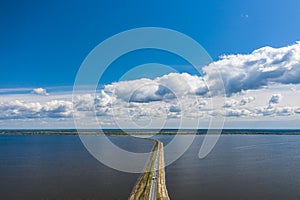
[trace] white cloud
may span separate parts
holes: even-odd
[[[205,100],[201,99],[201,100],[196,101],[198,102],[194,102],[194,104],[198,105],[199,109],[203,108],[209,103]]]
[[[244,97],[239,101],[235,99],[232,99],[226,100],[223,107],[228,108],[239,106],[243,106],[254,101],[255,99],[255,98],[251,96],[249,97]]]
[[[47,89],[41,88],[35,88],[35,90],[34,88],[32,92],[35,94],[40,95],[49,95],[46,90]]]
[[[46,103],[42,105],[41,103],[37,102],[26,102],[18,100],[14,100],[16,101],[5,102],[1,102],[0,105],[0,119],[13,119],[34,118],[60,118],[71,117],[72,115],[72,102],[70,101],[61,101],[53,100]]]
[[[221,116],[230,117],[230,119],[239,118],[251,120],[277,116],[295,119],[300,112],[299,100],[300,96],[300,42],[293,45],[281,48],[264,47],[245,55],[231,55],[223,56],[217,61],[203,68],[204,76],[202,77],[185,73],[172,73],[152,79],[145,78],[134,80],[117,82],[105,85],[95,96],[85,91],[74,97],[74,106],[71,100],[71,94],[48,94],[45,88],[36,88],[32,92],[43,96],[27,94],[12,95],[2,93],[0,103],[0,120],[19,119],[71,119],[74,110],[82,115],[83,123],[88,123],[94,108],[100,123],[111,124],[118,120],[126,122],[129,118],[139,121],[157,119],[164,117],[175,120],[183,116],[193,120],[200,116],[206,121],[212,116]],[[223,79],[226,93],[229,98],[225,103],[221,101],[220,105],[212,105],[211,98],[222,99],[222,82],[218,78],[218,71]]]
[[[249,116],[251,115],[251,111],[250,111],[246,109],[226,109],[226,111],[224,115],[224,116],[231,117],[238,117],[245,116]]]
[[[169,120],[180,120],[182,117],[189,118],[191,122],[197,117],[201,117],[201,121],[209,120],[210,117],[219,116],[223,116],[228,117],[228,120],[238,119],[257,120],[266,117],[288,117],[294,120],[300,112],[299,105],[297,102],[290,106],[286,103],[282,102],[279,104],[269,104],[270,97],[277,96],[265,92],[264,90],[255,90],[256,97],[239,94],[235,95],[229,100],[231,107],[227,106],[224,111],[224,105],[212,105],[209,97],[199,97],[196,99],[191,96],[182,96],[180,100],[176,99],[165,101],[133,102],[127,102],[122,99],[117,98],[111,94],[107,93],[103,90],[97,93],[95,97],[91,94],[85,94],[74,96],[74,109],[84,124],[91,126],[89,120],[94,115],[88,115],[95,110],[101,124],[109,126],[116,126],[114,122],[123,122],[126,126],[128,120],[133,120],[138,124],[146,124],[149,119],[155,121]],[[2,101],[0,104],[0,120],[22,120],[31,125],[32,121],[28,121],[28,119],[42,119],[49,122],[47,126],[58,122],[62,119],[68,119],[72,120],[73,111],[72,107],[71,94],[68,96],[65,94],[55,94],[50,96],[46,96],[41,102],[40,97],[36,97],[31,95],[31,99],[23,98],[27,100],[14,100]],[[294,95],[294,91],[290,91],[286,96]],[[248,102],[252,101],[253,103],[243,104],[244,101]],[[64,120],[59,123],[65,123]],[[53,100],[54,98],[61,100]],[[292,98],[284,98],[289,100]]]
[[[299,109],[298,111],[297,108],[293,107],[272,107],[267,106],[267,107],[248,108],[248,109],[241,108],[237,108],[231,109],[233,108],[228,108],[226,109],[224,115],[222,111],[218,111],[219,115],[223,115],[227,117],[259,117],[274,116],[272,117],[278,116],[276,117],[283,116],[291,116],[296,114],[300,114],[300,112],[298,113]]]
[[[297,108],[293,111],[297,114],[300,114],[300,108]]]
[[[207,88],[202,78],[197,76],[184,73],[181,74],[177,73],[172,73],[159,77],[152,80],[144,78],[136,80],[116,82],[105,86],[104,90],[106,93],[115,95],[119,99],[123,99],[124,101],[137,102],[146,102],[167,100],[179,98],[185,95],[198,95],[207,93]]]
[[[171,107],[170,105],[169,111],[175,113],[180,113],[181,112],[181,108],[177,106],[172,105]]]
[[[295,114],[294,110],[296,109],[293,107],[277,107],[270,106],[266,107],[256,108],[254,111],[257,116],[290,116]]]
[[[55,100],[48,102],[44,105],[40,111],[42,117],[59,118],[72,117],[73,110],[72,109],[73,103],[69,101],[60,101]]]
[[[225,101],[224,106],[226,108],[234,107],[234,106],[238,105],[238,101],[234,99],[230,99],[230,100]]]
[[[270,106],[272,104],[278,104],[282,97],[282,95],[280,94],[273,94],[269,101]]]
[[[256,50],[249,54],[227,55],[222,56],[220,60],[213,63],[203,68],[205,74],[204,78],[208,84],[210,89],[216,94],[220,93],[222,83],[216,78],[219,72],[222,77],[225,88],[226,94],[230,96],[234,93],[240,92],[244,90],[254,89],[258,89],[275,83],[280,84],[300,84],[300,41],[295,44],[290,46],[280,48],[264,47]]]
[[[241,101],[240,100],[240,105],[242,105],[242,106],[252,102],[256,99],[255,98],[251,96],[249,97],[243,97]]]
[[[211,95],[215,96],[223,93],[223,84],[224,82],[225,91],[228,96],[244,91],[257,89],[274,84],[300,84],[300,41],[295,44],[290,46],[280,48],[264,47],[256,50],[249,54],[227,55],[222,56],[219,61],[214,62],[203,68],[204,76],[201,77],[184,73],[171,73],[151,80],[145,78],[136,80],[116,82],[105,86],[105,92],[112,93],[117,97],[126,101],[141,102],[159,101],[173,98],[183,96],[188,94],[204,96]],[[254,100],[250,98],[244,100],[240,103],[244,105]],[[218,78],[220,73],[222,79]]]

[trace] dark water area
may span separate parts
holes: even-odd
[[[69,136],[63,135],[0,135],[0,199],[59,199],[127,199],[139,175],[117,171],[109,168],[99,162],[89,154],[82,144],[78,136],[73,135]],[[152,141],[132,139],[125,137],[109,137],[113,142],[125,149],[137,152],[150,150],[153,145]]]
[[[166,175],[168,192],[172,200],[207,199],[205,200],[234,199],[256,200],[260,199],[281,200],[285,199],[292,200],[300,200],[300,135],[222,135],[212,152],[206,158],[199,160],[198,153],[205,135],[198,135],[193,143],[183,156],[166,168]],[[76,135],[0,135],[0,199],[114,199],[127,199],[139,175],[121,172],[106,167],[89,154]],[[146,152],[152,148],[153,142],[146,140],[134,139],[127,137],[120,137],[110,136],[112,142],[125,149],[136,152]],[[170,135],[155,136],[166,144],[171,141],[174,136]],[[191,136],[183,135],[181,141]]]
[[[212,152],[205,158],[201,160],[198,157],[198,153],[203,140],[204,136],[196,136],[195,140],[191,146],[182,157],[166,168],[166,172],[167,186],[170,198],[175,200],[194,199],[205,199],[210,200],[231,199],[256,200],[260,199],[281,200],[300,200],[300,135],[222,135]],[[166,143],[171,140],[172,136],[159,136],[158,138]],[[189,136],[180,136],[184,138]]]

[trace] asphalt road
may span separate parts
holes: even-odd
[[[159,162],[159,159],[160,145],[158,145],[158,148],[155,162],[154,167],[153,175],[152,178],[151,187],[150,191],[149,200],[156,200],[157,189],[158,170],[157,172],[159,165],[158,166]]]

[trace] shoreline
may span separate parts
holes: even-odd
[[[80,131],[79,133],[75,130],[0,130],[0,136],[3,135],[79,135],[83,136],[87,135],[102,136],[139,136],[162,135],[172,135],[205,135],[208,133],[203,130],[198,130],[197,132],[187,131],[182,131],[178,132],[174,130],[175,131],[166,131],[162,130],[158,132],[151,130],[129,131],[126,132],[117,130],[106,130],[100,131],[94,130]],[[300,135],[300,130],[254,130],[256,129],[250,130],[236,130],[226,129],[222,131],[221,135]],[[213,131],[210,135],[214,135]]]

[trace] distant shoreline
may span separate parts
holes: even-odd
[[[131,130],[129,129],[124,131],[117,129],[103,129],[102,131],[98,130],[91,129],[89,130],[80,130],[80,135],[100,135],[115,136],[138,135],[153,135],[151,134],[160,135],[192,135],[196,133],[196,135],[205,135],[208,131],[205,129],[197,130],[191,130],[187,129],[178,131],[177,129],[170,129],[154,130],[156,129],[150,130],[151,129],[145,130]],[[221,134],[228,135],[300,135],[300,129],[223,129]],[[27,129],[15,129],[17,130],[10,129],[0,130],[0,135],[78,135],[77,129],[31,129],[33,130]],[[210,133],[213,134],[213,131]]]

